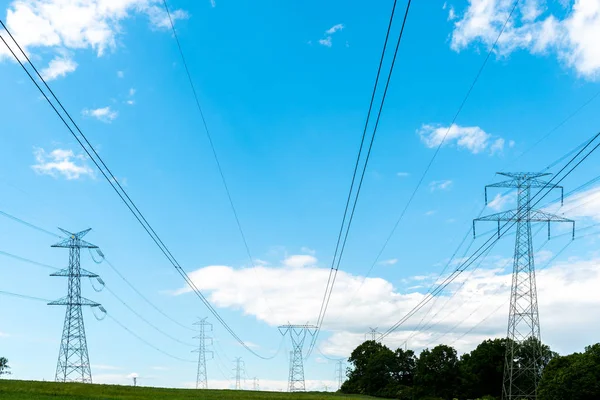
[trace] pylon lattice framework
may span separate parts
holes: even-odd
[[[563,222],[572,223],[574,236],[574,221],[531,208],[531,188],[550,189],[560,189],[562,194],[563,188],[541,180],[540,177],[551,175],[546,173],[498,173],[511,179],[506,181],[486,186],[485,191],[486,205],[487,203],[487,188],[517,188],[517,209],[498,213],[473,220],[473,232],[475,236],[475,221],[495,221],[498,225],[498,235],[500,235],[500,222],[516,222],[516,237],[509,313],[502,396],[502,400],[533,400],[537,398],[537,387],[544,365],[543,355],[541,351],[541,339],[540,328],[531,226],[531,222],[546,222],[548,226],[548,238],[550,238],[550,222]]]
[[[205,335],[208,332],[212,332],[212,324],[206,321],[207,318],[203,318],[194,323],[195,326],[199,326],[199,335],[193,338],[199,340],[199,345],[198,349],[191,351],[199,353],[198,358],[196,389],[208,389],[207,373],[206,366],[206,355],[208,352],[212,358],[213,352],[206,349],[206,341],[210,341],[212,345],[212,338]]]
[[[82,306],[98,307],[102,308],[100,304],[87,299],[81,296],[81,277],[98,278],[97,274],[82,269],[80,262],[80,252],[81,248],[97,249],[98,247],[81,239],[92,229],[85,230],[78,233],[72,233],[60,228],[62,232],[66,234],[67,238],[51,246],[58,248],[69,248],[69,267],[49,275],[68,278],[68,291],[67,296],[55,301],[48,303],[48,305],[56,305],[67,306],[60,348],[55,377],[56,382],[73,382],[92,383],[92,379],[82,310]]]
[[[288,324],[277,327],[283,336],[289,333],[292,343],[292,350],[290,354],[290,366],[288,388],[289,392],[300,392],[305,391],[305,383],[303,363],[303,347],[307,334],[314,336],[318,327],[313,325],[294,325]]]
[[[336,367],[335,371],[336,379],[338,383],[338,390],[340,390],[343,383],[344,382],[343,377],[343,360],[340,360],[336,361]]]
[[[239,357],[234,360],[236,364],[236,369],[235,367],[236,374],[235,378],[236,380],[235,385],[235,389],[237,390],[241,390],[241,380],[242,372],[244,372],[245,366],[244,362],[243,362],[241,357]]]

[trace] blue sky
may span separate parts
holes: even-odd
[[[208,361],[210,387],[229,387],[233,357],[244,357],[248,378],[259,377],[263,390],[286,388],[289,344],[276,331],[277,324],[315,322],[325,285],[392,2],[370,5],[337,1],[275,2],[171,1],[176,26],[256,267],[252,268],[234,221],[179,55],[158,0],[2,1],[0,14],[157,232],[228,323],[262,355],[280,351],[272,361],[259,361],[236,343],[191,293],[185,293],[183,282],[97,171],[15,62],[0,48],[0,104],[5,142],[0,148],[0,210],[52,231],[58,226],[75,231],[93,228],[87,239],[101,247],[108,260],[157,306],[185,325],[204,315],[215,324],[216,361]],[[541,0],[522,1],[406,215],[368,279],[362,281],[458,109],[512,3],[504,0],[413,2],[350,237],[318,348],[329,357],[347,357],[371,325],[384,329],[402,317],[421,297],[443,268],[483,206],[483,186],[496,181],[495,172],[502,170],[541,170],[599,130],[600,57],[600,0],[581,0],[548,4]],[[475,272],[469,272],[439,298],[430,316],[445,304],[426,332],[414,332],[420,313],[388,340],[395,347],[411,336],[408,346],[417,350],[441,341],[466,352],[484,338],[505,334],[507,289],[514,235],[499,243]],[[559,352],[573,352],[596,340],[599,299],[593,294],[600,280],[595,235],[574,242],[538,275],[543,339]],[[172,360],[140,342],[109,319],[98,322],[88,309],[85,314],[92,371],[96,382],[128,383],[133,372],[147,385],[189,387],[195,383],[195,364]],[[52,380],[65,310],[36,302],[2,296],[0,300],[0,355],[10,358],[15,378]],[[48,276],[51,271],[5,257],[0,259],[0,289],[54,300],[65,295],[66,281]],[[50,248],[56,239],[4,218],[0,227],[0,250],[62,268],[67,264],[67,251]],[[84,281],[84,296],[102,303],[113,317],[155,346],[181,358],[193,360],[192,349],[162,336],[136,317],[106,291],[97,293]],[[108,287],[154,324],[183,341],[192,342],[193,333],[167,320],[141,300],[106,264],[97,265],[84,253],[83,266],[100,274]],[[593,185],[550,210],[569,213],[583,228],[600,219],[600,190]],[[334,387],[334,364],[316,352],[305,364],[309,388]],[[569,242],[565,235],[544,244],[544,230],[534,239],[540,268]],[[599,174],[594,156],[564,182],[567,191]],[[514,196],[495,201],[486,213],[514,206]],[[521,157],[522,153],[559,125],[551,135]],[[457,323],[453,333],[439,337]]]

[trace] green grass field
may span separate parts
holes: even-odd
[[[215,390],[170,389],[107,385],[67,384],[48,382],[0,380],[0,400],[7,400],[131,400],[163,399],[174,400],[189,400],[193,399],[212,400],[228,399],[235,400],[258,400],[262,399],[275,400],[284,400],[291,399],[306,400],[329,399],[333,400],[354,399],[365,399],[369,397],[341,395],[329,393],[320,393],[316,392],[304,393],[260,392],[249,391]]]

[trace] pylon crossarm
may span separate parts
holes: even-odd
[[[531,210],[529,220],[532,222],[563,222],[574,223],[574,220],[562,217],[552,214],[539,210]]]
[[[70,302],[69,297],[63,297],[63,298],[47,303],[47,305],[58,305],[62,306],[66,305],[73,306],[84,306],[97,307],[101,306],[101,304],[90,300],[83,297],[80,298],[80,301],[76,302]]]
[[[100,276],[99,275],[81,268],[80,271],[74,273],[69,271],[69,269],[64,269],[51,274],[49,275],[52,276],[65,276],[82,277],[97,278]]]

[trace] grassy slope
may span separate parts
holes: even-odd
[[[201,400],[247,400],[281,400],[290,399],[307,400],[328,399],[332,400],[357,399],[366,399],[366,397],[341,395],[326,393],[294,393],[241,391],[221,390],[206,390],[200,391],[185,389],[171,389],[105,385],[61,384],[50,382],[20,381],[0,380],[0,399],[5,400],[132,400],[166,399],[173,400]]]

